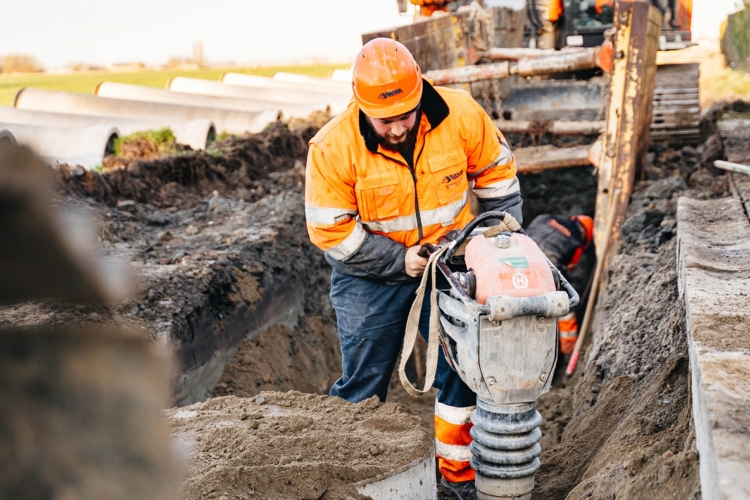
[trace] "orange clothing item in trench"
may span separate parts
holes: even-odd
[[[361,132],[367,126],[355,102],[325,126],[310,142],[305,193],[307,225],[311,241],[335,261],[345,261],[361,247],[368,234],[381,235],[406,247],[427,243],[437,243],[440,237],[455,229],[461,229],[473,218],[469,206],[470,183],[479,201],[502,198],[520,192],[513,155],[499,131],[484,110],[464,91],[432,86],[425,80],[419,129],[413,159],[414,173],[400,154],[385,149]],[[431,114],[443,118],[437,123],[430,123],[430,106],[445,112]]]
[[[562,0],[548,0],[547,6],[548,14],[548,18],[550,22],[555,22],[559,20],[563,13],[563,4]]]

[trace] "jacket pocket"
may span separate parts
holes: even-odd
[[[355,188],[356,192],[359,214],[363,221],[383,220],[399,216],[399,212],[398,179],[394,172],[358,180],[357,184]]]
[[[461,199],[468,189],[468,183],[466,171],[467,165],[467,158],[464,152],[460,148],[456,147],[451,149],[429,155],[428,160],[429,167],[435,187],[438,201],[441,206],[454,202]]]

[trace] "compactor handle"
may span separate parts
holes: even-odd
[[[442,262],[447,262],[451,257],[456,249],[468,238],[476,227],[483,222],[489,219],[498,219],[504,222],[507,215],[512,219],[512,221],[518,224],[514,218],[505,212],[499,211],[489,211],[479,215],[470,222],[459,233],[453,241],[453,246],[447,250],[441,258]],[[519,231],[523,232],[520,228],[519,224]]]
[[[560,281],[560,288],[567,293],[569,300],[569,307],[571,311],[574,308],[579,304],[580,300],[579,294],[575,290],[568,282],[563,275],[545,255],[545,259],[552,270],[557,273]]]
[[[566,315],[569,311],[569,303],[568,298],[565,292],[549,292],[539,296],[527,297],[493,296],[486,300],[490,310],[489,315],[490,320],[495,321],[504,321],[519,316],[528,316],[559,317]]]

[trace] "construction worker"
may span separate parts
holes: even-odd
[[[567,218],[563,218],[552,215],[544,214],[536,217],[525,230],[527,234],[540,248],[552,263],[565,274],[574,270],[578,263],[584,251],[593,239],[594,220],[584,215],[578,215]],[[575,310],[558,319],[559,343],[559,351],[564,357],[573,352],[575,344],[578,338],[578,325]],[[570,276],[565,276],[567,280]]]
[[[436,12],[446,12],[446,13],[450,12],[448,5],[454,0],[410,0],[410,4],[416,5],[420,7],[420,11],[419,15],[423,17],[429,17]]]
[[[305,196],[307,225],[311,241],[325,252],[326,259],[333,268],[330,297],[336,312],[342,351],[342,376],[331,388],[331,394],[355,403],[376,395],[385,402],[391,376],[402,345],[407,318],[420,278],[429,260],[419,255],[422,244],[435,243],[447,233],[462,228],[473,219],[468,199],[472,189],[483,211],[505,210],[520,221],[522,203],[514,158],[508,144],[485,111],[464,91],[431,86],[405,46],[393,40],[381,38],[367,42],[358,55],[353,68],[353,100],[345,111],[333,119],[311,140],[307,163]],[[434,386],[438,389],[435,414],[436,450],[443,485],[462,499],[475,499],[474,472],[470,466],[470,416],[477,398],[447,363],[441,351]],[[426,337],[429,323],[429,301],[424,301],[419,330]]]

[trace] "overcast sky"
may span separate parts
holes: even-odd
[[[21,53],[34,55],[47,68],[59,67],[72,62],[83,62],[102,65],[108,63],[142,61],[151,64],[163,64],[171,57],[189,57],[194,42],[202,41],[205,56],[209,62],[269,63],[310,58],[351,60],[361,45],[360,33],[387,28],[410,22],[410,16],[399,16],[395,0],[132,0],[124,3],[96,0],[0,0],[0,54]],[[693,30],[696,37],[717,38],[720,21],[736,8],[737,0],[694,0]]]

